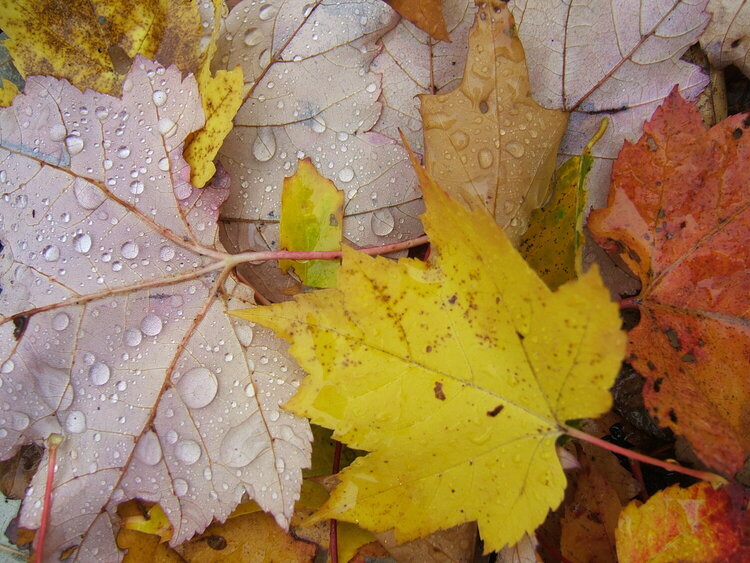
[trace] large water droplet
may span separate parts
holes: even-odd
[[[265,21],[269,20],[275,15],[276,11],[276,7],[270,4],[266,4],[259,10],[258,15],[259,19]]]
[[[181,497],[187,494],[188,488],[188,483],[184,480],[180,478],[176,478],[173,482],[174,491],[176,496]]]
[[[276,469],[278,473],[283,473],[285,469],[285,463],[283,459],[281,458],[277,458],[275,464]]]
[[[131,182],[129,187],[130,189],[130,193],[135,194],[133,195],[138,195],[142,194],[145,188],[144,183],[139,180],[133,180],[135,181]]]
[[[127,329],[123,336],[123,340],[126,345],[132,347],[138,346],[142,340],[142,334],[140,330],[134,329]]]
[[[253,328],[246,324],[242,324],[236,327],[236,334],[239,341],[241,345],[245,347],[249,347],[252,343],[254,335]]]
[[[395,224],[395,220],[389,209],[379,209],[374,212],[371,220],[371,224],[373,231],[376,235],[383,236],[387,235],[393,231]]]
[[[326,128],[326,122],[322,116],[316,116],[311,119],[311,127],[313,131],[317,133],[321,133],[325,132]]]
[[[130,156],[131,152],[129,147],[125,146],[122,146],[118,148],[117,152],[117,156],[124,159]]]
[[[77,202],[85,209],[90,210],[96,209],[105,201],[106,197],[97,187],[79,178],[75,181],[74,192]]]
[[[86,233],[79,233],[73,237],[73,241],[74,249],[78,252],[84,254],[88,252],[91,248],[92,244],[92,240],[90,236]]]
[[[163,106],[166,102],[168,98],[167,94],[163,91],[159,90],[155,90],[152,95],[152,99],[154,103],[157,107]]]
[[[17,431],[22,431],[28,427],[30,423],[30,417],[24,413],[18,412],[14,412],[10,414],[10,418],[9,423],[10,427]]]
[[[467,147],[469,142],[469,138],[467,134],[461,131],[457,131],[450,135],[450,139],[453,145],[457,150],[461,150]]]
[[[510,142],[506,145],[506,149],[514,158],[521,158],[525,151],[523,145],[517,142]]]
[[[244,390],[246,395],[249,397],[254,397],[256,393],[255,388],[253,383],[252,382],[247,384]]]
[[[486,169],[490,167],[493,163],[494,159],[492,152],[486,149],[481,149],[478,154],[478,161],[481,168]]]
[[[166,138],[173,136],[177,131],[177,126],[175,122],[171,119],[167,117],[159,119],[158,125],[158,129],[161,134]]]
[[[148,431],[141,437],[136,446],[134,451],[135,457],[144,463],[151,466],[155,465],[161,461],[162,457],[162,449],[157,436],[153,431]]]
[[[84,413],[80,411],[72,411],[67,415],[64,426],[68,432],[76,434],[85,432],[87,427],[86,418]]]
[[[258,426],[263,424],[259,419],[259,414],[256,413],[242,423],[232,428],[225,434],[220,447],[220,458],[228,467],[237,468],[246,466],[259,456],[267,447],[265,441],[257,439],[258,431]]]
[[[70,135],[65,138],[65,143],[68,151],[71,156],[75,155],[79,153],[83,150],[84,146],[84,141],[78,136]]]
[[[191,465],[198,461],[201,456],[201,450],[199,444],[191,440],[185,440],[177,443],[175,446],[175,456],[187,465]]]
[[[160,317],[152,313],[144,317],[141,323],[141,331],[144,335],[149,336],[154,336],[158,335],[162,331],[163,323]]]
[[[127,259],[134,259],[138,256],[139,252],[139,248],[138,244],[131,241],[128,241],[122,245],[120,250],[123,257]]]
[[[160,250],[159,255],[161,260],[165,262],[169,262],[173,259],[175,255],[175,249],[169,246],[163,246]]]
[[[354,172],[350,167],[345,167],[340,170],[338,176],[341,181],[346,183],[351,181],[354,177]]]
[[[160,170],[165,171],[165,172],[170,170],[170,166],[171,166],[169,159],[166,157],[160,159],[157,165]]]
[[[261,162],[267,162],[273,157],[276,151],[276,139],[272,129],[269,127],[261,127],[256,138],[253,143],[252,151],[255,158]]]
[[[209,370],[203,367],[198,367],[190,370],[181,377],[176,383],[176,387],[183,401],[188,407],[195,408],[202,408],[208,405],[216,396],[218,388],[218,382],[216,376]]]
[[[91,382],[95,385],[103,385],[109,381],[111,372],[109,366],[101,362],[97,361],[90,367],[89,371],[89,375]]]
[[[1,372],[5,374],[11,373],[14,369],[15,365],[13,360],[6,360],[8,361],[4,362],[0,368],[0,372]]]
[[[53,125],[50,129],[50,139],[54,141],[61,141],[66,138],[67,132],[66,127],[62,124],[58,124]]]
[[[246,46],[251,47],[258,45],[262,41],[263,37],[263,33],[259,29],[255,28],[251,28],[245,33],[243,41]]]
[[[51,324],[54,330],[59,331],[63,331],[69,326],[70,320],[69,316],[65,313],[61,312],[54,316],[52,320]]]
[[[45,260],[49,262],[53,262],[58,260],[60,256],[60,251],[58,247],[54,245],[49,245],[43,249],[42,253]]]

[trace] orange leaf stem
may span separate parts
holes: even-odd
[[[338,563],[338,551],[337,528],[337,519],[330,519],[330,526],[329,547],[331,563]],[[334,450],[332,469],[332,474],[339,473],[342,447],[341,442],[334,440],[335,445]]]
[[[51,499],[55,471],[57,450],[63,439],[60,434],[53,433],[47,438],[48,452],[48,468],[43,503],[43,509],[41,519],[41,523],[36,538],[37,546],[34,559],[35,563],[41,563],[43,559],[43,551],[44,541],[50,517],[52,498]]]
[[[714,484],[726,484],[726,479],[714,473],[692,469],[658,459],[624,448],[603,440],[571,427],[565,425],[564,430],[570,436],[591,443],[611,452],[625,456],[631,459],[646,463],[702,480],[708,481]]]

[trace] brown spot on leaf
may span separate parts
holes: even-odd
[[[20,316],[13,319],[14,327],[13,335],[16,340],[19,340],[24,333],[26,329],[28,322],[28,317],[24,316]]]
[[[739,128],[735,128],[732,133],[732,137],[735,139],[737,139],[741,138],[743,134],[743,130]]]
[[[668,339],[670,344],[674,349],[679,350],[681,349],[681,345],[678,334],[673,328],[670,328],[666,330],[665,329],[664,333]]]
[[[504,406],[505,405],[499,404],[501,405],[497,405],[494,409],[486,412],[487,416],[491,417],[495,417],[503,410]]]
[[[217,535],[211,535],[206,538],[207,545],[212,549],[217,550],[224,550],[227,546],[227,540],[223,536]]]
[[[442,388],[443,387],[441,382],[435,382],[434,391],[435,398],[439,400],[445,400],[446,398]]]
[[[681,359],[683,362],[694,363],[696,362],[696,358],[694,354],[690,353],[689,353],[682,355]]]
[[[655,152],[658,150],[658,146],[655,140],[652,136],[648,135],[646,137],[646,143],[647,147],[650,152]]]
[[[662,381],[663,383],[663,378],[657,378],[654,382],[653,387],[655,392],[660,392]]]
[[[677,416],[674,410],[670,408],[668,412],[669,419],[674,423],[677,423],[678,419],[677,420]]]

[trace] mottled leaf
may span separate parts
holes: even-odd
[[[466,67],[460,87],[450,93],[420,96],[425,132],[425,165],[430,174],[455,197],[471,208],[485,207],[516,244],[527,228],[529,214],[547,198],[559,142],[565,130],[568,115],[562,111],[543,109],[532,99],[523,48],[515,35],[513,18],[502,0],[491,0],[480,5],[469,39],[469,49]]]
[[[750,436],[747,431],[750,390],[747,369],[750,346],[749,306],[750,284],[750,247],[747,235],[750,224],[750,202],[746,186],[750,140],[750,118],[746,115],[733,116],[707,130],[697,110],[675,91],[644,127],[644,134],[635,145],[626,144],[615,166],[608,207],[591,213],[588,226],[596,241],[619,255],[642,282],[641,292],[632,299],[641,314],[638,326],[629,333],[629,361],[647,380],[643,390],[646,404],[660,422],[686,437],[704,463],[731,475],[740,470],[750,451]]]
[[[566,282],[576,278],[582,270],[582,251],[584,242],[583,227],[583,216],[587,201],[586,178],[592,166],[591,148],[601,137],[606,129],[605,121],[599,131],[586,147],[583,153],[568,160],[559,168],[553,178],[553,192],[550,200],[540,209],[533,210],[530,216],[528,231],[522,237],[519,246],[519,250],[529,264],[553,290]]]
[[[621,563],[642,563],[660,561],[698,561],[706,563],[717,563],[721,562],[740,563],[750,558],[750,514],[747,510],[748,496],[737,485],[715,489],[707,482],[700,482],[684,489],[676,485],[656,493],[645,504],[635,501],[627,506],[620,516],[616,533],[618,558]]]
[[[299,373],[267,332],[229,320],[225,311],[253,304],[250,292],[227,275],[235,263],[217,244],[216,217],[228,190],[226,178],[200,191],[188,184],[189,169],[181,156],[184,138],[204,123],[194,78],[138,57],[123,85],[122,100],[91,91],[83,93],[65,81],[47,77],[31,77],[11,108],[0,110],[0,286],[1,378],[0,457],[9,458],[24,444],[43,441],[53,431],[65,437],[58,451],[51,520],[44,552],[51,558],[72,549],[72,560],[114,560],[119,556],[114,541],[117,503],[136,497],[161,504],[174,529],[173,545],[203,530],[214,518],[225,519],[246,492],[286,527],[300,489],[301,467],[309,462],[310,431],[306,422],[278,409],[292,393]],[[21,526],[38,528],[47,463],[45,457],[29,488],[21,513]],[[173,123],[166,132],[160,124]]]
[[[467,521],[477,520],[487,552],[514,542],[543,522],[548,510],[561,502],[566,481],[554,447],[565,420],[605,412],[612,401],[607,390],[614,380],[625,347],[617,312],[596,272],[590,272],[553,294],[526,264],[484,208],[471,213],[452,200],[417,167],[428,211],[422,218],[434,250],[430,264],[406,258],[396,262],[370,257],[345,247],[337,288],[294,297],[296,301],[234,313],[272,328],[291,343],[291,352],[309,374],[286,407],[336,431],[334,437],[356,448],[373,452],[356,460],[338,475],[341,482],[314,519],[339,518],[375,531],[394,530],[398,542],[408,540]]]
[[[719,68],[723,68],[729,65],[734,65],[746,75],[750,75],[750,38],[747,33],[750,29],[750,7],[742,0],[709,0],[706,9],[711,15],[711,20],[700,38],[700,43],[707,55],[711,64]]]
[[[296,173],[292,176],[284,179],[282,195],[280,231],[280,242],[282,249],[300,251],[324,251],[339,250],[341,246],[343,211],[343,193],[337,190],[333,182],[321,176],[308,158],[298,164]],[[324,260],[291,261],[285,260],[278,263],[284,272],[291,266],[304,284],[314,287],[335,287],[338,261]]]

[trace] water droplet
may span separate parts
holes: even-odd
[[[268,415],[269,420],[273,422],[274,422],[278,421],[280,417],[280,413],[276,410],[272,410]]]
[[[175,251],[172,247],[168,246],[163,246],[160,250],[159,256],[162,261],[167,262],[171,261],[175,255]]]
[[[120,251],[122,256],[127,259],[134,259],[138,256],[139,252],[139,245],[131,241],[128,241],[122,245]]]
[[[118,148],[117,152],[117,156],[124,159],[128,157],[129,157],[131,152],[129,147],[126,146],[122,146]]]
[[[354,175],[354,171],[350,168],[349,167],[345,167],[339,171],[338,178],[343,182],[349,182],[353,179]]]
[[[95,385],[103,385],[109,381],[111,372],[109,366],[101,362],[97,361],[90,367],[89,371],[89,375],[91,382]]]
[[[175,456],[187,465],[191,465],[198,461],[201,456],[201,450],[199,444],[191,440],[187,440],[176,443],[175,447]]]
[[[311,127],[314,132],[319,133],[323,133],[326,129],[326,123],[322,116],[316,116],[311,119]]]
[[[203,476],[204,474],[204,479],[208,481],[212,479],[212,472],[209,466],[204,469]]]
[[[376,90],[377,89],[377,85],[375,83],[371,83],[366,87],[366,91],[370,93],[374,93]]]
[[[9,423],[10,427],[17,431],[22,431],[28,427],[30,423],[30,418],[24,413],[18,412],[14,412],[10,414],[10,419]]]
[[[5,374],[11,373],[14,369],[15,365],[13,360],[7,360],[7,361],[3,363],[1,369],[0,367],[0,372],[4,373]]]
[[[481,168],[485,169],[489,168],[492,164],[494,160],[493,154],[487,149],[481,149],[478,154],[478,161]]]
[[[48,262],[53,262],[58,260],[60,256],[60,251],[58,247],[54,245],[49,245],[44,248],[42,252],[44,259]]]
[[[145,188],[144,184],[140,180],[136,180],[132,182],[131,182],[129,187],[130,189],[130,193],[135,194],[133,195],[138,195],[142,194]]]
[[[198,367],[190,370],[181,377],[176,383],[176,387],[184,403],[189,407],[197,409],[202,408],[210,404],[216,396],[218,388],[218,382],[216,376],[209,370],[203,367]]]
[[[266,21],[272,18],[275,14],[276,10],[275,6],[267,4],[259,9],[258,16],[260,20]]]
[[[277,458],[275,464],[276,469],[278,473],[283,473],[285,469],[285,463],[283,459],[281,458]]]
[[[158,125],[158,130],[165,138],[169,138],[175,134],[177,130],[177,126],[175,122],[168,117],[164,117],[159,120]]]
[[[78,136],[70,135],[65,138],[65,143],[69,153],[71,156],[75,155],[79,153],[83,150],[84,146],[84,141]]]
[[[154,103],[157,107],[163,106],[166,102],[168,97],[166,93],[160,90],[155,90],[152,95],[152,99]]]
[[[61,312],[54,316],[51,323],[53,329],[57,331],[63,331],[69,326],[70,320],[69,316],[65,313]]]
[[[379,236],[383,236],[387,235],[393,231],[395,224],[394,218],[389,209],[379,209],[374,212],[372,216],[371,223],[372,229],[375,234]]]
[[[95,115],[99,120],[103,120],[107,118],[109,114],[109,109],[103,106],[98,106],[95,110]]]
[[[67,131],[66,127],[62,124],[54,124],[50,129],[50,136],[51,140],[56,141],[62,141],[67,136]]]
[[[134,347],[139,345],[142,340],[142,334],[140,330],[134,329],[127,329],[124,333],[123,337],[123,341],[126,346]]]
[[[245,45],[249,47],[253,47],[259,44],[263,39],[263,33],[259,29],[255,28],[251,28],[245,33],[243,41]]]
[[[178,478],[173,480],[174,491],[177,497],[181,497],[187,494],[188,489],[188,485],[186,481],[180,478]]]
[[[96,209],[105,201],[106,197],[97,187],[80,178],[75,181],[74,192],[77,202],[85,209],[90,210]]]
[[[270,49],[265,49],[260,53],[259,58],[259,64],[261,68],[266,68],[270,63],[271,58],[271,54]]]
[[[246,324],[241,324],[236,327],[236,335],[240,344],[244,347],[249,347],[252,343],[254,335],[253,328]]]
[[[453,145],[457,150],[461,150],[467,147],[469,142],[469,137],[463,131],[457,131],[450,135],[450,139]]]
[[[92,240],[90,236],[86,233],[79,233],[73,237],[73,241],[74,249],[78,252],[84,254],[88,252],[91,248],[92,244]]]
[[[276,152],[276,139],[272,129],[269,127],[261,127],[256,138],[253,143],[252,151],[255,158],[261,162],[267,162],[273,157]]]
[[[71,433],[77,434],[85,432],[87,428],[86,424],[86,418],[84,413],[80,411],[71,411],[67,416],[65,422],[65,429]]]
[[[225,434],[220,446],[219,454],[222,462],[227,466],[233,468],[238,468],[245,467],[258,457],[262,452],[266,451],[266,446],[263,440],[259,440],[255,437],[257,432],[255,429],[256,425],[262,424],[259,413],[254,414],[239,425],[232,428]]]
[[[506,149],[514,158],[521,158],[525,151],[523,145],[517,142],[510,142],[506,145]]]
[[[253,383],[251,382],[246,386],[244,390],[246,395],[249,397],[254,397],[256,393],[255,388]]]
[[[163,327],[163,323],[160,317],[152,313],[147,315],[143,319],[140,327],[143,334],[147,336],[157,336],[161,331]]]
[[[152,431],[148,431],[141,437],[136,446],[134,451],[135,457],[144,463],[151,466],[155,465],[161,461],[162,457],[162,450],[157,435]]]
[[[163,171],[168,171],[170,168],[170,163],[169,158],[165,157],[161,159],[160,159],[158,163],[158,168]]]

